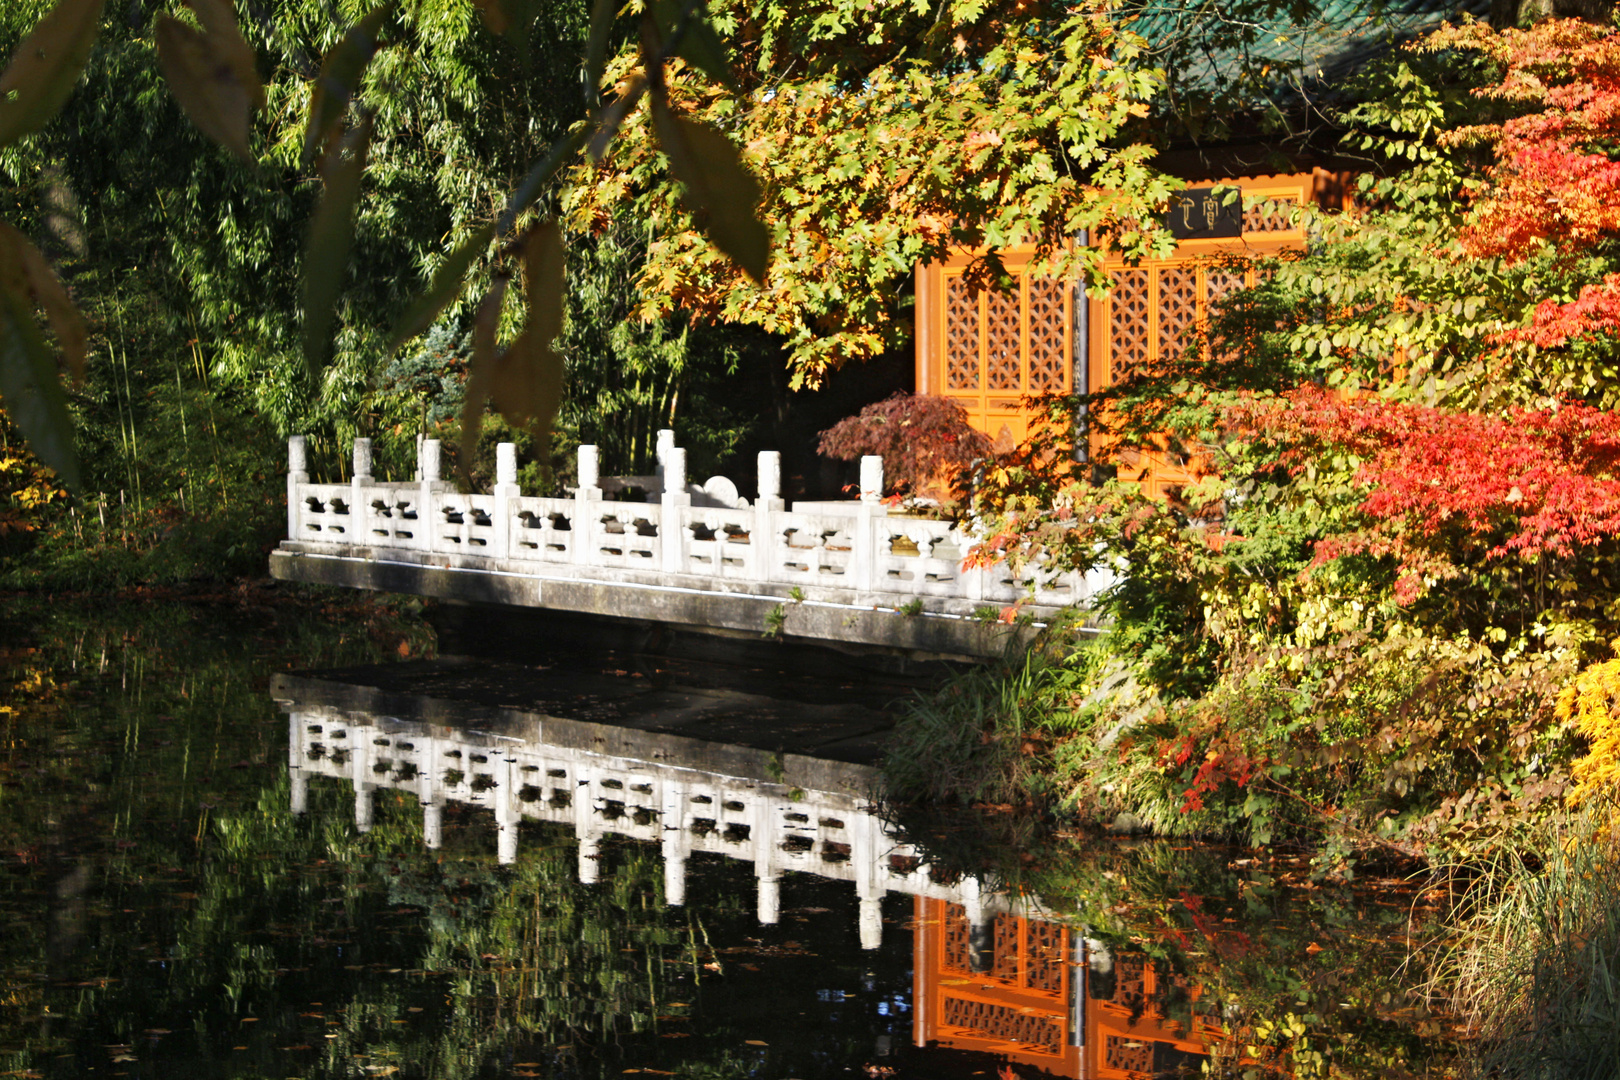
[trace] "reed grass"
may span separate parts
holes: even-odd
[[[1512,1080],[1613,1080],[1620,1077],[1620,840],[1611,827],[1608,807],[1549,824],[1536,853],[1505,849],[1483,866],[1451,924],[1453,935],[1436,972],[1436,983],[1445,987],[1476,1038],[1473,1063],[1479,1075]]]

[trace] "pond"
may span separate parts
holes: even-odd
[[[1210,847],[1066,836],[1010,815],[892,817],[874,799],[888,683],[819,678],[799,669],[571,649],[565,634],[524,644],[529,662],[432,657],[433,635],[408,613],[248,590],[203,602],[160,596],[142,604],[10,603],[0,653],[0,1075],[24,1077],[1137,1077],[1212,1074],[1325,1076],[1329,1065],[1434,1075],[1451,1060],[1441,1018],[1428,1015],[1401,960],[1441,898],[1404,879],[1366,879],[1349,888],[1311,880],[1307,859]]]

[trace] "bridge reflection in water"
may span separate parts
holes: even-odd
[[[758,922],[774,925],[781,916],[783,876],[791,870],[854,883],[861,948],[878,949],[883,931],[880,901],[890,891],[913,897],[913,1034],[915,1045],[994,1055],[1003,1076],[1141,1079],[1195,1074],[1220,1032],[1198,990],[1141,953],[1112,949],[1046,908],[1036,896],[997,893],[973,875],[943,881],[932,872],[925,852],[873,812],[879,774],[869,766],[764,753],[753,749],[550,717],[480,729],[359,710],[327,681],[279,676],[272,691],[289,713],[289,770],[293,811],[306,813],[310,783],[320,777],[352,786],[356,829],[369,831],[378,791],[408,792],[420,802],[426,847],[442,845],[444,807],[457,802],[492,812],[499,862],[518,860],[520,822],[548,822],[571,829],[578,841],[578,877],[585,885],[599,881],[601,844],[610,835],[657,844],[664,858],[665,902],[684,904],[688,859],[701,853],[751,862],[756,873]],[[439,701],[426,711],[442,717],[454,707]]]

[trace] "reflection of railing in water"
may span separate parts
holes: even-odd
[[[441,845],[443,805],[450,801],[491,809],[497,827],[497,859],[508,864],[518,857],[518,824],[525,819],[572,826],[579,843],[579,878],[588,884],[598,879],[597,856],[602,839],[610,834],[659,843],[665,862],[665,899],[671,904],[684,904],[686,859],[694,853],[712,853],[753,862],[758,883],[758,918],[768,925],[779,920],[781,874],[790,870],[854,883],[860,903],[860,934],[863,948],[877,948],[881,933],[880,899],[889,891],[963,904],[983,924],[998,903],[970,876],[950,885],[934,880],[918,848],[894,835],[874,813],[864,795],[877,781],[873,769],[847,765],[850,790],[804,790],[762,780],[722,775],[676,764],[614,756],[515,738],[388,718],[360,719],[344,710],[295,705],[289,721],[289,767],[294,812],[305,812],[310,777],[326,776],[353,784],[356,826],[363,832],[371,828],[374,792],[383,789],[413,793],[422,806],[424,841],[430,849]]]
[[[1194,1016],[1189,1024],[1169,1017],[1168,995],[1198,993],[1136,952],[1114,952],[1046,913],[1037,897],[997,894],[972,875],[947,883],[932,877],[924,852],[885,826],[865,797],[878,779],[872,768],[838,765],[839,790],[803,790],[764,779],[709,771],[656,749],[645,759],[550,744],[542,740],[379,716],[305,702],[291,704],[288,760],[294,813],[305,813],[311,776],[324,776],[353,785],[356,826],[366,832],[372,825],[374,793],[380,789],[414,793],[422,807],[424,842],[431,849],[441,845],[443,806],[452,801],[490,810],[496,823],[498,860],[507,864],[519,858],[518,827],[524,819],[570,826],[579,842],[578,878],[587,884],[599,880],[599,845],[610,834],[659,844],[665,863],[665,899],[684,904],[687,858],[706,852],[753,862],[758,885],[757,916],[766,925],[779,921],[783,873],[790,870],[854,883],[859,903],[859,937],[865,950],[882,944],[881,900],[889,891],[915,897],[913,1023],[916,1043],[991,1053],[1051,1075],[1139,1080],[1192,1070],[1219,1028]]]

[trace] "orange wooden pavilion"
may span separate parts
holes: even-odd
[[[1264,254],[1303,246],[1307,237],[1291,219],[1291,208],[1307,202],[1344,209],[1348,192],[1347,175],[1318,168],[1308,172],[1190,182],[1188,190],[1239,187],[1244,200],[1237,236],[1183,239],[1172,255],[1129,264],[1113,256],[1104,265],[1115,286],[1106,294],[1089,296],[1077,282],[1031,275],[1032,247],[1004,250],[1003,261],[1017,289],[972,291],[962,274],[975,252],[959,251],[941,263],[919,265],[917,270],[915,392],[951,397],[965,409],[972,425],[995,439],[1021,440],[1029,426],[1022,399],[1035,394],[1099,391],[1159,356],[1184,350],[1214,301],[1253,280],[1253,270],[1237,273],[1221,268],[1213,257],[1231,253]],[[1133,459],[1115,463],[1155,495],[1186,482],[1185,462],[1161,454],[1158,460]]]

